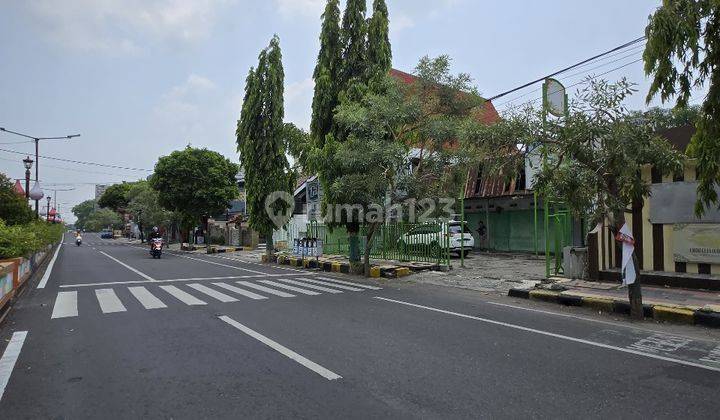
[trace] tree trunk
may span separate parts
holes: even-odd
[[[273,254],[273,237],[272,232],[268,234],[266,234],[266,257],[268,262],[271,262],[271,257]]]
[[[641,276],[638,261],[635,250],[633,250],[632,256],[632,260],[636,273],[636,278],[633,284],[628,285],[628,296],[631,312],[630,314],[631,318],[640,320],[644,318],[641,287]],[[615,221],[617,233],[625,223],[625,215],[623,211],[616,213]],[[622,242],[617,241],[616,245],[622,246]],[[622,266],[621,268],[621,280],[622,278]]]
[[[359,222],[349,222],[346,227],[348,233],[349,247],[349,260],[351,264],[360,262],[360,254],[358,234],[359,230]]]
[[[372,240],[377,229],[378,225],[377,223],[372,223],[369,228],[367,234],[366,246],[365,247],[363,264],[364,268],[364,273],[365,277],[370,277],[370,265],[369,258],[370,260],[371,246]]]

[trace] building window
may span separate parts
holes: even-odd
[[[651,169],[651,182],[654,183],[662,183],[662,175],[660,171],[654,166]]]
[[[698,263],[698,273],[701,274],[711,274],[711,265],[707,263]]]
[[[481,190],[482,184],[483,166],[479,165],[477,170],[477,174],[475,182],[474,195],[478,195],[479,194]]]
[[[675,272],[682,273],[686,273],[687,271],[687,267],[685,262],[675,262]]]

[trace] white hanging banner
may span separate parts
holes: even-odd
[[[626,222],[616,236],[616,240],[622,242],[622,284],[625,285],[633,284],[636,279],[636,272],[632,258],[632,256],[634,249],[634,238]]]

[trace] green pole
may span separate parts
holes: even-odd
[[[538,255],[538,223],[537,200],[537,191],[533,191],[534,199],[534,251],[536,258]]]
[[[463,194],[460,201],[461,205],[461,238],[460,251],[461,267],[464,268],[464,232],[465,223],[464,206],[464,194],[465,196],[464,192]]]
[[[545,246],[546,278],[549,278],[550,272],[549,246],[549,206],[548,201],[546,198],[544,201],[544,224],[545,242]]]

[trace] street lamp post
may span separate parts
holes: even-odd
[[[46,221],[50,222],[50,212],[49,214],[52,197],[49,194],[46,198],[47,198],[47,204],[46,217]]]
[[[25,195],[27,201],[29,199],[30,181],[30,170],[32,166],[34,161],[28,156],[24,159],[23,160],[23,164],[25,168]]]
[[[142,226],[142,219],[141,221],[142,210],[138,210],[137,213],[137,223],[139,230],[139,238],[141,241],[141,243],[144,243],[144,236]]]
[[[35,142],[35,181],[37,186],[39,182],[39,140],[52,140],[69,139],[80,136],[80,134],[76,134],[57,137],[36,137],[21,133],[10,130],[0,126],[0,131],[31,139]],[[39,214],[39,201],[42,197],[42,194],[36,194],[36,197],[32,197],[35,201],[36,218]]]

